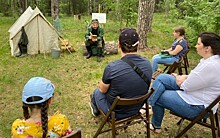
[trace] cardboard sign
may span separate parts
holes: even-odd
[[[99,23],[106,23],[106,13],[92,13],[92,19],[98,19]]]

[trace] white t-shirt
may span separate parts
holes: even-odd
[[[203,105],[206,107],[205,108],[211,104],[220,94],[220,57],[217,55],[213,55],[215,56],[212,56],[207,59],[201,59],[199,64],[192,70],[188,76],[188,77],[181,85],[181,89],[185,90],[183,91],[177,91],[177,92],[183,100],[189,104],[194,105]],[[218,107],[218,103],[217,105],[213,107],[213,112],[215,113]]]

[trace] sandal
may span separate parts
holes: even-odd
[[[155,128],[155,127],[151,122],[150,127],[150,131],[151,129],[154,133],[159,134],[160,134],[162,130],[160,129],[162,128]]]
[[[146,106],[144,104],[143,106],[140,110],[139,112],[142,114],[145,114],[146,112]],[[152,107],[149,105],[148,111],[149,109],[149,116],[152,116],[153,114]]]

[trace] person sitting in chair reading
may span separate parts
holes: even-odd
[[[85,45],[88,52],[88,55],[85,57],[88,59],[93,55],[92,51],[92,47],[90,46],[97,46],[97,54],[98,58],[97,61],[99,62],[101,61],[101,57],[103,54],[102,46],[103,40],[104,31],[99,24],[99,23],[98,19],[93,19],[91,23],[91,26],[88,27],[85,37]]]

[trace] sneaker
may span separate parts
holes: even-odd
[[[94,117],[98,116],[100,112],[99,111],[96,105],[95,105],[91,102],[89,103],[91,110],[91,112]]]
[[[93,94],[90,95],[91,102],[89,103],[91,110],[92,115],[94,116],[98,116],[100,113],[96,105],[92,102],[93,96]]]

